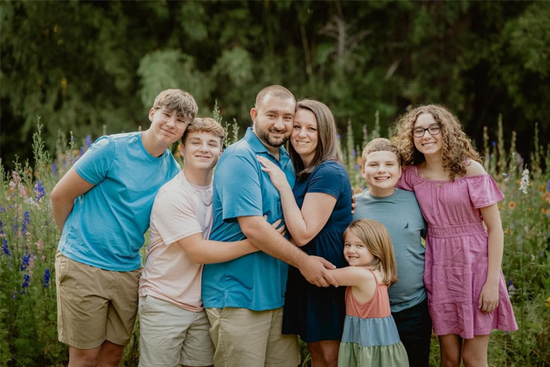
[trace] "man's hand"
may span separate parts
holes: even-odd
[[[333,264],[321,257],[313,256],[308,256],[307,260],[303,264],[299,269],[301,273],[310,283],[315,285],[319,287],[327,287],[331,285],[338,287],[338,284],[335,279],[330,273],[327,269],[335,269],[335,266]]]

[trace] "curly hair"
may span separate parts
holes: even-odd
[[[481,157],[473,148],[470,140],[465,134],[457,117],[449,110],[445,107],[438,105],[431,104],[416,107],[398,118],[396,122],[397,132],[397,144],[402,156],[404,166],[415,165],[419,165],[425,161],[424,155],[418,151],[414,143],[414,138],[412,132],[418,117],[423,114],[431,114],[435,121],[441,125],[442,147],[441,153],[443,162],[443,169],[448,172],[452,181],[458,175],[462,176],[466,174],[466,168],[468,164],[468,159],[482,163]]]

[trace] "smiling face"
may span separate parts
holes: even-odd
[[[151,130],[156,141],[162,145],[169,146],[180,139],[185,131],[188,124],[184,117],[178,114],[175,110],[170,112],[163,108],[151,108],[149,114],[149,118],[151,122]]]
[[[436,134],[432,135],[428,130],[425,130],[423,135],[420,137],[413,136],[414,145],[418,151],[426,156],[432,155],[441,154],[442,144],[442,139],[443,139],[441,130]],[[421,128],[423,129],[427,129],[438,125],[433,116],[429,113],[426,113],[419,115],[414,125],[413,129]]]
[[[222,151],[222,145],[220,137],[211,132],[201,131],[194,132],[189,132],[185,139],[185,143],[181,145],[181,153],[184,160],[185,170],[198,169],[210,171],[214,168],[218,161]]]
[[[312,161],[317,149],[319,137],[317,119],[312,111],[305,109],[298,109],[295,116],[291,137],[291,143],[294,149],[300,156],[305,165],[308,166]]]
[[[371,263],[374,259],[373,255],[366,246],[360,238],[353,233],[353,231],[347,231],[344,238],[344,256],[346,260],[350,266],[365,266]]]
[[[254,132],[271,153],[277,154],[279,149],[289,138],[292,131],[292,125],[295,112],[295,102],[292,98],[282,99],[269,94],[264,97],[262,102],[258,106],[251,109],[251,117],[254,122]]]
[[[388,151],[377,151],[367,154],[362,171],[363,176],[369,186],[369,190],[372,195],[379,197],[386,197],[391,195],[394,193],[396,184],[401,176],[401,168],[398,162],[398,157],[394,152]]]

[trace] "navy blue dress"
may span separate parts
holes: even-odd
[[[309,343],[327,340],[340,340],[342,336],[345,313],[345,287],[317,287],[309,283],[301,274],[297,268],[290,266],[285,299],[283,325],[283,334],[299,334],[302,340]],[[306,179],[296,181],[293,191],[297,204],[301,209],[306,193],[326,193],[337,199],[334,209],[326,224],[313,240],[300,248],[308,254],[323,257],[339,268],[347,266],[343,253],[343,233],[352,220],[351,207],[351,200],[352,194],[351,185],[347,172],[341,163],[330,161],[321,163]]]

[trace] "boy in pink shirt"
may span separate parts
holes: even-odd
[[[185,168],[159,190],[151,213],[150,228],[150,244],[147,249],[146,261],[139,285],[140,343],[140,366],[172,366],[181,364],[185,366],[208,366],[213,364],[214,349],[209,334],[209,323],[203,308],[201,298],[201,277],[203,264],[228,261],[258,250],[247,240],[236,242],[207,241],[212,225],[212,180],[214,168],[220,156],[225,132],[221,125],[211,118],[197,118],[188,127],[182,138],[181,151]]]

